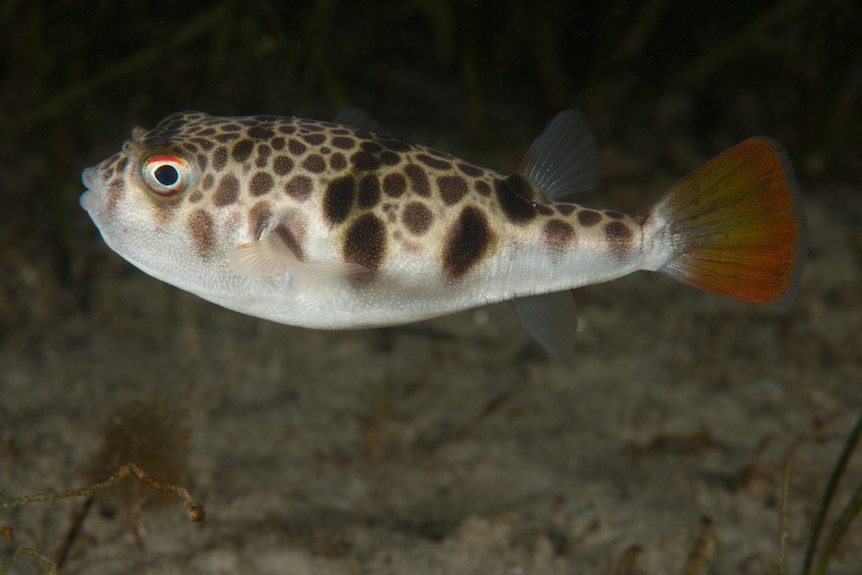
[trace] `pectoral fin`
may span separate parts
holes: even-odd
[[[262,277],[286,275],[290,285],[298,289],[308,289],[325,282],[348,278],[359,279],[368,277],[370,273],[367,267],[358,264],[346,262],[328,263],[302,262],[297,255],[300,249],[290,229],[283,222],[266,228],[259,240],[238,245],[232,249],[229,255],[230,265],[237,274],[252,277]]]

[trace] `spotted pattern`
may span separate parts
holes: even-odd
[[[257,172],[252,176],[249,187],[249,190],[252,196],[261,196],[267,194],[272,190],[275,184],[273,177],[268,172]]]
[[[535,218],[537,214],[535,209],[530,201],[521,194],[524,190],[517,178],[514,181],[510,176],[509,178],[501,179],[496,180],[494,188],[496,198],[504,214],[511,222],[519,225],[523,225],[528,223]]]
[[[232,159],[237,162],[245,162],[250,157],[255,145],[251,139],[241,139],[233,147],[231,153]]]
[[[632,252],[637,234],[632,220],[619,212],[545,201],[527,178],[517,174],[504,177],[445,154],[376,133],[322,122],[262,116],[226,119],[199,114],[178,114],[164,120],[155,130],[141,133],[143,145],[175,150],[195,165],[199,182],[182,203],[189,207],[183,223],[199,256],[210,258],[217,248],[218,227],[246,226],[250,236],[257,238],[275,217],[293,209],[307,217],[319,217],[331,227],[345,261],[358,263],[378,274],[387,258],[401,250],[412,253],[430,250],[427,242],[438,243],[440,272],[448,282],[458,282],[494,253],[501,227],[515,226],[534,236],[554,257],[577,246],[587,235],[605,240],[619,258]],[[103,172],[107,183],[108,209],[115,209],[127,193],[121,176],[128,163],[128,154],[118,154]],[[278,223],[271,231],[302,260],[306,232],[291,223]],[[177,202],[163,201],[154,206],[161,222],[172,218]]]
[[[279,224],[273,229],[273,233],[277,234],[282,242],[294,255],[297,259],[302,260],[304,259],[304,255],[301,241],[294,234],[291,228],[283,224]]]
[[[549,246],[558,251],[562,251],[571,247],[575,240],[576,234],[575,228],[568,222],[558,219],[550,219],[545,224],[542,231],[544,240]]]
[[[108,185],[106,189],[106,205],[108,213],[111,214],[115,213],[117,206],[121,203],[125,196],[126,189],[126,185],[124,181],[119,179],[113,179]]]
[[[292,159],[288,156],[284,155],[279,155],[274,158],[272,168],[274,173],[279,176],[284,176],[290,172],[294,168],[294,163]]]
[[[453,205],[459,202],[468,193],[468,185],[466,180],[462,177],[458,175],[450,176],[441,176],[437,178],[437,183],[440,193],[441,198],[446,205]]]
[[[211,256],[216,248],[216,238],[213,219],[211,215],[203,209],[196,209],[190,213],[186,221],[186,228],[191,238],[197,252],[200,257],[207,258]]]
[[[397,198],[403,195],[407,188],[407,181],[403,174],[397,172],[388,174],[384,177],[383,184],[383,188],[386,195],[393,198]]]
[[[228,173],[222,177],[217,186],[213,198],[214,206],[221,207],[233,204],[237,199],[239,195],[240,185],[238,178],[232,174]]]
[[[323,216],[325,220],[331,224],[339,224],[347,219],[352,209],[356,193],[356,184],[353,176],[345,176],[333,180],[328,185],[324,194],[323,203]]]
[[[302,175],[296,175],[287,181],[284,186],[285,193],[289,196],[299,201],[303,202],[309,199],[313,190],[313,182],[308,176]]]
[[[422,202],[414,201],[405,206],[402,216],[402,220],[405,226],[410,233],[417,236],[421,236],[427,232],[433,222],[433,215],[430,209]]]
[[[633,241],[635,237],[635,232],[627,225],[621,221],[613,221],[605,224],[604,232],[607,240],[613,252],[620,257],[627,255],[633,247]]]
[[[456,281],[462,278],[482,260],[489,253],[493,239],[493,234],[490,224],[484,211],[474,206],[467,206],[460,213],[456,221],[448,232],[443,254],[443,271],[446,278],[450,281]]]
[[[266,201],[258,201],[249,211],[249,229],[251,230],[253,238],[259,238],[272,215],[272,205]]]
[[[591,227],[599,223],[603,219],[600,213],[594,210],[588,209],[583,209],[577,211],[577,219],[580,225],[587,227]]]
[[[360,208],[367,209],[373,208],[379,202],[381,197],[380,182],[376,176],[371,175],[367,175],[362,178],[359,185],[358,200],[358,204]]]
[[[411,183],[413,193],[423,197],[430,197],[430,186],[428,178],[424,169],[414,164],[409,164],[402,169]]]
[[[373,273],[378,271],[385,255],[386,247],[386,232],[384,222],[372,213],[366,213],[358,218],[349,228],[346,234],[343,245],[344,259],[350,262],[357,263],[366,267]]]

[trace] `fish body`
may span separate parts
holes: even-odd
[[[753,137],[717,157],[681,181],[652,209],[633,215],[563,201],[571,194],[592,188],[598,180],[598,150],[585,118],[577,111],[562,112],[535,141],[516,172],[507,176],[429,148],[376,132],[367,117],[352,111],[332,122],[273,116],[218,117],[196,112],[174,113],[148,132],[137,127],[121,151],[81,174],[87,190],[79,199],[111,249],[148,274],[231,310],[282,323],[312,328],[349,329],[404,324],[500,301],[509,301],[525,328],[554,355],[563,356],[572,350],[577,321],[570,289],[620,278],[638,270],[654,270],[701,288],[749,301],[785,303],[797,288],[805,255],[804,218],[791,163],[777,141]]]

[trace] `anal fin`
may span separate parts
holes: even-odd
[[[544,347],[549,353],[558,358],[564,358],[573,354],[577,331],[577,311],[575,301],[570,291],[559,292],[518,298],[509,302],[516,316],[528,333]]]

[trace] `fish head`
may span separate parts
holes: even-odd
[[[239,190],[240,184],[225,148],[215,139],[206,137],[207,114],[183,112],[166,117],[154,130],[135,129],[120,151],[101,162],[83,170],[82,181],[87,189],[78,201],[88,213],[110,248],[144,272],[176,286],[196,293],[224,281],[225,275],[230,273],[227,254],[231,246],[249,239],[250,233],[244,214],[247,210]],[[213,159],[221,155],[221,165]]]

